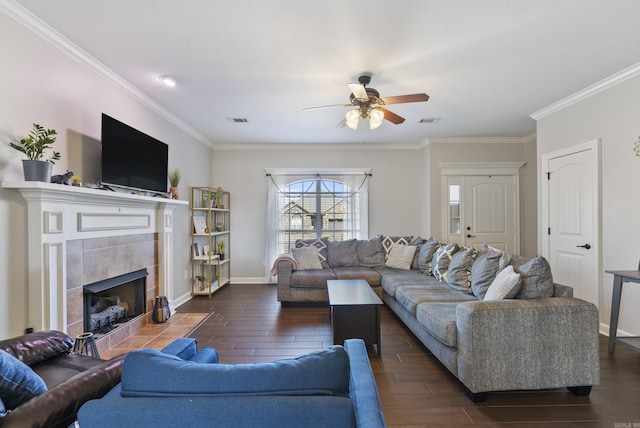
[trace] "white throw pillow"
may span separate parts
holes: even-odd
[[[307,247],[295,248],[291,251],[297,263],[297,270],[301,270],[322,269],[322,265],[320,259],[320,255],[318,249],[314,246],[305,246]]]
[[[509,265],[497,274],[495,278],[489,287],[484,297],[484,301],[491,300],[501,300],[507,298],[513,298],[518,292],[521,285],[520,274],[515,273],[512,265]]]
[[[412,246],[394,243],[391,248],[387,259],[385,263],[386,267],[401,269],[406,270],[410,270],[413,259],[417,248],[416,246]]]

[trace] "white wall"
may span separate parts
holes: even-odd
[[[627,81],[538,120],[537,129],[538,144],[537,151],[538,160],[544,154],[599,138],[602,145],[602,240],[603,270],[632,270],[637,268],[640,257],[640,201],[638,190],[640,179],[640,157],[634,156],[633,145],[640,134],[640,76]],[[620,331],[640,336],[640,313],[637,309],[640,304],[640,285],[627,283],[623,288],[619,327]],[[600,313],[601,329],[608,334],[613,276],[603,273],[600,289]]]
[[[189,186],[209,184],[211,150],[189,134],[161,117],[117,87],[68,56],[6,15],[0,12],[0,51],[3,57],[0,74],[0,181],[22,180],[21,154],[6,145],[12,138],[27,135],[34,122],[57,130],[59,135],[55,144],[56,149],[62,153],[62,158],[54,167],[54,173],[62,173],[69,169],[83,176],[86,181],[96,177],[99,168],[96,153],[100,139],[101,113],[104,112],[168,144],[170,168],[179,167],[185,175],[179,187],[182,199],[189,199]],[[0,339],[22,334],[27,327],[26,318],[27,296],[26,203],[16,191],[0,189],[0,308]],[[183,277],[184,270],[189,268],[189,217],[187,208],[179,208],[175,218],[175,296],[190,293],[190,285]]]

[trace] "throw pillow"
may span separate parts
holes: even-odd
[[[434,238],[429,238],[421,247],[419,251],[418,258],[418,268],[422,273],[430,275],[433,273],[431,263],[434,254],[436,250],[440,245],[439,241]]]
[[[381,266],[385,265],[385,258],[386,254],[382,243],[382,239],[378,236],[367,240],[356,240],[356,251],[360,266],[370,267]]]
[[[409,245],[412,239],[412,236],[401,237],[399,236],[391,237],[393,236],[382,236],[380,235],[385,253],[385,261],[388,257],[389,253],[394,243],[397,243],[405,245]]]
[[[520,258],[513,263],[514,271],[520,274],[522,283],[521,289],[515,297],[518,299],[533,299],[553,296],[553,279],[550,267],[546,259],[539,255],[538,257],[528,260]]]
[[[459,249],[458,243],[450,243],[445,245],[440,246],[435,252],[431,263],[433,271],[433,276],[440,281],[447,282],[448,268],[452,257]]]
[[[333,268],[336,267],[350,267],[359,266],[359,262],[356,250],[356,239],[348,239],[350,240],[338,241],[327,241],[327,260],[329,267]]]
[[[411,269],[418,269],[418,262],[419,252],[421,248],[427,241],[427,240],[418,236],[418,237],[414,238],[409,244],[411,246],[415,246],[416,250],[411,264]]]
[[[392,247],[388,257],[385,264],[387,267],[408,270],[411,268],[411,264],[413,260],[416,250],[416,246],[404,245],[396,243]]]
[[[475,249],[471,248],[462,248],[453,255],[449,264],[446,281],[450,287],[468,294],[471,294],[471,267],[476,255]]]
[[[5,407],[3,402],[0,398],[0,418],[2,418],[6,416],[9,412]]]
[[[47,388],[43,380],[28,366],[5,351],[0,349],[0,397],[8,410],[13,410],[25,402],[47,391]]]
[[[327,260],[327,246],[328,238],[323,238],[319,239],[296,240],[295,244],[295,248],[299,248],[307,246],[315,246],[318,250],[320,259],[323,267],[328,267]]]
[[[471,268],[471,289],[474,296],[479,300],[483,300],[486,293],[491,284],[500,270],[501,265],[507,260],[507,254],[503,251],[484,245],[479,250],[475,260]]]
[[[313,246],[309,246],[300,248],[295,248],[291,251],[296,261],[298,270],[322,269],[321,260],[320,262],[319,252],[317,248]]]
[[[513,266],[509,265],[497,274],[495,278],[489,287],[485,295],[483,300],[494,300],[511,299],[515,297],[520,289],[521,286],[520,275],[514,271]]]

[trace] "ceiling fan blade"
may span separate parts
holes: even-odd
[[[384,118],[397,125],[403,123],[406,119],[386,109],[379,107],[375,107],[380,110],[384,113]]]
[[[344,116],[343,118],[336,126],[336,128],[344,128],[346,125],[346,119]]]
[[[381,98],[381,101],[383,101],[384,105],[404,103],[420,102],[424,102],[429,100],[429,96],[424,93],[420,93],[416,94],[404,95],[398,96],[394,96]]]
[[[369,97],[364,86],[362,84],[358,83],[348,83],[347,85],[355,97],[357,99],[361,101],[368,101]]]
[[[353,105],[351,104],[334,104],[332,105],[318,106],[314,107],[304,108],[303,111],[307,111],[321,109],[335,107],[353,107]]]

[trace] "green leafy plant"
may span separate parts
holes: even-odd
[[[216,242],[217,254],[219,255],[223,255],[224,253],[224,241],[219,240],[219,241]]]
[[[45,150],[50,149],[55,141],[57,133],[54,129],[47,129],[34,122],[33,128],[28,137],[8,143],[11,147],[25,154],[29,160],[48,161],[55,164],[54,160],[60,160],[60,153],[54,150],[51,156],[45,159]]]
[[[182,176],[181,171],[177,168],[175,168],[170,171],[169,176],[170,187],[176,187],[178,186],[180,181],[181,181]]]

